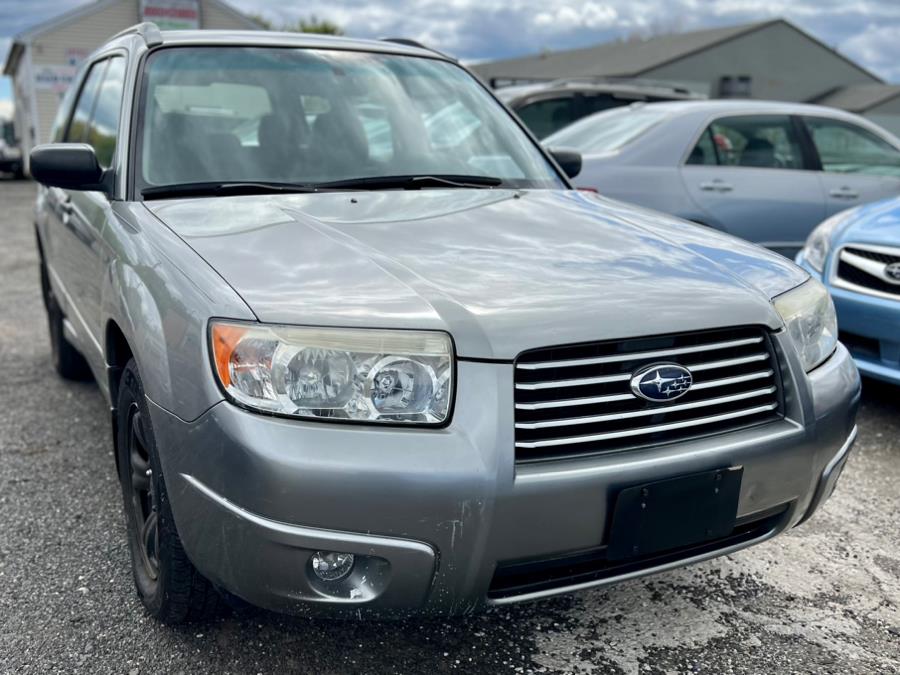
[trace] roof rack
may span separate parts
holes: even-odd
[[[113,36],[113,39],[132,34],[136,34],[140,36],[148,47],[152,47],[163,43],[162,33],[156,24],[152,22],[143,22],[127,28]]]
[[[381,41],[419,48],[436,54],[449,60],[456,62],[457,59],[436,49],[429,47],[415,40],[407,38],[393,38],[389,37],[387,38],[380,38]]]

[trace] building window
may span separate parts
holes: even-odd
[[[722,98],[748,98],[752,96],[752,77],[747,75],[741,75],[739,76],[721,76],[719,84],[719,96]]]

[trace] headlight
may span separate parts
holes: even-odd
[[[440,332],[292,327],[213,321],[210,330],[216,375],[223,388],[236,402],[258,410],[300,417],[377,422],[439,425],[448,419],[453,393],[453,352],[450,336]]]
[[[775,298],[773,302],[776,309],[784,321],[787,331],[797,348],[805,371],[809,372],[829,357],[837,346],[837,322],[834,307],[830,296],[824,286],[815,279],[811,279],[803,284]]]
[[[838,213],[826,219],[815,228],[809,236],[802,251],[802,255],[805,259],[817,272],[822,273],[827,256],[831,246],[831,239],[835,229],[846,219],[850,211],[846,210]]]

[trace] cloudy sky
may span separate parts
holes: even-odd
[[[547,49],[575,48],[622,37],[679,31],[785,17],[885,79],[900,83],[900,0],[607,0],[323,0],[229,0],[232,5],[245,12],[259,13],[277,24],[312,15],[339,23],[348,35],[362,37],[402,36],[417,39],[469,61],[519,55]],[[0,0],[0,63],[4,58],[11,36],[28,27],[77,6],[86,4],[86,0]],[[9,98],[9,84],[0,76],[0,99]]]

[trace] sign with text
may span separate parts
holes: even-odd
[[[77,68],[71,65],[42,65],[36,67],[34,73],[34,82],[36,90],[49,90],[61,94],[65,92],[74,79]]]
[[[162,30],[173,30],[196,29],[200,28],[200,9],[198,0],[141,0],[141,20],[153,22]]]

